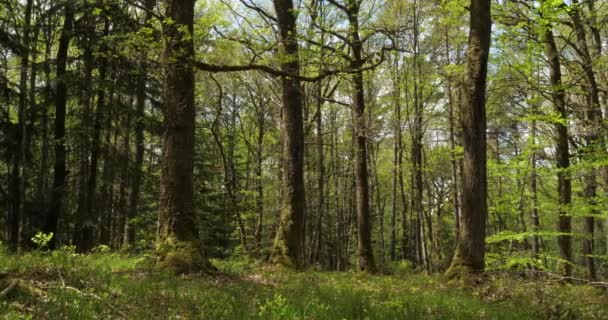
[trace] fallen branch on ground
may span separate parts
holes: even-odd
[[[127,315],[119,309],[99,296],[92,293],[87,293],[80,290],[74,287],[68,286],[65,283],[60,271],[59,272],[59,277],[62,284],[61,288],[69,290],[77,293],[86,297],[89,297],[97,300],[103,303],[108,307],[114,312],[118,314],[122,317],[126,319],[129,319],[128,315]]]
[[[0,293],[0,299],[2,299],[9,295],[19,284],[20,280],[18,279],[12,279],[10,282],[10,283],[7,288],[6,288],[1,292]]]

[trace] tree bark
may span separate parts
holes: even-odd
[[[395,107],[394,143],[393,150],[393,170],[391,199],[390,234],[390,255],[391,261],[396,261],[396,244],[397,230],[396,222],[398,198],[398,188],[399,178],[401,174],[402,149],[402,122],[400,96],[401,96],[401,85],[399,79],[398,56],[396,56],[393,66],[392,66],[394,74],[392,78],[393,86],[393,96]]]
[[[27,92],[30,46],[30,34],[33,0],[28,0],[25,9],[25,18],[21,43],[20,72],[18,118],[18,140],[11,159],[9,179],[9,187],[8,208],[9,210],[7,223],[8,227],[8,238],[9,248],[14,251],[18,250],[21,241],[22,221],[24,215],[25,189],[25,166],[27,147],[27,107],[28,97]]]
[[[147,54],[142,52],[142,61],[139,65],[136,88],[136,103],[135,136],[135,160],[133,172],[131,189],[129,197],[129,208],[127,216],[125,220],[124,232],[124,236],[122,245],[123,249],[127,249],[135,242],[135,231],[130,220],[138,215],[140,194],[141,183],[143,172],[143,162],[145,150],[144,131],[145,108],[147,96],[146,95],[146,89],[148,74],[147,65],[145,61]],[[150,13],[154,6],[156,0],[146,0],[144,4],[147,11],[144,24],[148,25],[148,22],[152,17]],[[103,92],[99,91],[99,98]]]
[[[116,212],[115,230],[113,240],[115,250],[122,248],[125,235],[124,232],[126,231],[125,226],[127,223],[128,215],[130,207],[128,205],[129,191],[131,180],[131,168],[130,164],[131,150],[131,140],[132,110],[134,102],[134,95],[130,94],[126,105],[128,107],[122,120],[122,145],[119,158],[121,163],[119,171],[120,172],[119,185],[118,208]]]
[[[364,63],[362,58],[363,44],[359,31],[359,22],[360,2],[356,0],[349,0],[347,4],[347,12],[349,24],[349,44],[351,51],[351,63],[350,68],[357,71],[351,75],[352,83],[352,102],[355,137],[356,141],[355,146],[355,171],[357,226],[358,234],[357,267],[359,271],[375,272],[376,268],[374,260],[371,236],[371,226],[369,196],[370,198],[367,148],[368,146],[367,129],[365,113],[365,103],[362,67]]]
[[[449,138],[450,148],[450,157],[452,181],[452,198],[454,215],[455,229],[455,238],[457,243],[459,238],[460,224],[460,200],[458,172],[458,168],[456,156],[455,122],[454,107],[452,84],[452,77],[448,75],[447,83],[448,105]],[[450,65],[450,51],[448,27],[446,25],[445,50],[447,65]]]
[[[55,154],[53,185],[50,206],[43,230],[44,232],[53,234],[49,242],[48,247],[52,249],[56,248],[58,236],[58,222],[63,210],[64,190],[68,173],[66,165],[65,127],[67,94],[68,90],[66,85],[68,52],[70,42],[73,30],[73,22],[74,14],[70,2],[66,2],[64,11],[64,22],[59,42],[56,61],[56,75],[57,79],[55,100],[56,108],[55,113],[54,136],[55,140],[54,144]]]
[[[194,0],[167,0],[166,5],[166,17],[173,21],[163,25],[164,46],[164,67],[165,71],[164,96],[165,107],[164,114],[163,154],[161,166],[160,205],[156,250],[158,266],[176,273],[186,273],[209,270],[210,264],[204,256],[197,226],[197,221],[194,209],[193,173],[195,129],[195,113],[194,102],[195,76],[190,62],[194,56],[193,36]]]
[[[73,237],[77,250],[82,253],[90,250],[92,245],[92,230],[94,226],[93,222],[89,220],[88,195],[88,181],[90,165],[89,161],[91,142],[90,140],[91,112],[94,60],[92,44],[97,40],[95,34],[95,19],[91,15],[92,9],[85,0],[83,4],[85,12],[83,16],[84,26],[82,31],[84,44],[83,55],[83,91],[81,101],[82,106],[79,139],[79,162],[78,185],[78,198],[76,218],[76,224]]]
[[[322,246],[323,234],[322,236],[323,226],[323,222],[325,207],[325,172],[324,153],[323,124],[322,118],[323,114],[322,110],[323,102],[321,88],[321,84],[317,83],[316,116],[316,127],[317,135],[316,139],[317,155],[317,165],[318,173],[317,182],[318,193],[317,216],[317,221],[315,233],[316,237],[314,243],[315,247],[312,262],[317,264],[321,262],[320,257]]]
[[[538,210],[538,202],[537,179],[537,164],[536,141],[536,133],[537,129],[536,120],[532,121],[531,135],[532,147],[534,150],[531,156],[530,189],[532,199],[531,207],[532,207],[531,211],[533,231],[534,233],[532,239],[532,249],[535,260],[539,258],[540,250],[540,246],[541,242],[538,233],[540,230],[540,220]]]
[[[581,59],[583,70],[587,84],[588,103],[588,107],[585,111],[585,132],[584,137],[587,150],[585,150],[585,157],[590,162],[594,161],[595,150],[605,151],[600,134],[600,121],[602,114],[599,96],[599,91],[594,69],[591,55],[587,43],[587,37],[579,9],[579,4],[577,0],[572,0],[572,6],[569,13],[572,20],[577,40],[578,52]],[[585,225],[584,229],[586,236],[583,242],[583,253],[587,267],[587,273],[590,281],[596,281],[597,277],[593,253],[593,242],[595,222],[594,214],[597,214],[597,210],[593,209],[585,218]],[[584,180],[584,196],[587,202],[592,208],[596,205],[597,187],[597,177],[598,170],[594,168],[586,169]]]
[[[452,263],[446,274],[448,278],[459,278],[465,281],[473,273],[483,271],[485,266],[485,238],[488,207],[487,208],[486,129],[485,98],[488,59],[491,40],[491,0],[471,0],[470,13],[470,28],[468,45],[464,103],[462,113],[462,121],[464,156],[463,165],[462,200],[462,215],[460,235]]]
[[[91,153],[89,167],[88,171],[89,175],[87,183],[86,210],[86,215],[83,221],[83,228],[82,232],[83,248],[86,251],[91,250],[96,232],[96,224],[98,220],[98,211],[95,205],[97,184],[97,178],[99,170],[98,165],[101,149],[101,126],[103,122],[103,118],[105,106],[106,77],[107,69],[107,60],[103,54],[98,60],[99,83],[97,93],[97,100],[93,123],[93,128],[91,144]],[[104,22],[104,36],[108,36],[109,32],[110,21],[106,18]],[[102,46],[102,52],[108,48]]]
[[[421,74],[420,52],[419,43],[420,23],[418,13],[419,9],[417,1],[414,1],[413,6],[413,62],[413,90],[414,118],[412,132],[411,131],[412,139],[411,151],[413,172],[412,197],[413,210],[416,215],[416,240],[417,263],[430,274],[430,266],[428,262],[428,252],[425,238],[425,229],[424,225],[425,215],[423,204],[423,193],[424,189],[423,172],[423,140],[424,136],[423,127],[423,109],[420,90]]]
[[[49,111],[48,113],[49,103],[45,103],[42,110],[41,119],[41,148],[40,152],[41,156],[40,161],[40,174],[37,183],[37,189],[38,199],[46,208],[48,199],[47,190],[48,192],[49,160]],[[51,39],[50,31],[45,30],[45,49],[43,69],[45,85],[44,92],[45,100],[50,101],[52,96],[51,63],[52,37]],[[41,227],[45,223],[41,221],[37,227]]]
[[[256,183],[256,209],[258,214],[258,218],[255,235],[256,239],[256,246],[259,251],[262,247],[262,242],[264,230],[264,191],[262,170],[263,158],[263,145],[265,134],[265,124],[263,110],[257,110],[258,126],[255,155],[255,163],[254,172]]]
[[[558,183],[559,211],[558,230],[561,234],[557,238],[558,245],[561,259],[564,261],[560,263],[560,273],[564,276],[569,278],[572,274],[573,265],[572,248],[572,239],[571,234],[572,230],[571,217],[569,211],[569,207],[571,203],[571,179],[569,171],[570,164],[569,153],[568,131],[565,122],[567,118],[565,99],[565,94],[562,82],[560,56],[554,37],[552,29],[547,29],[543,35],[545,46],[545,52],[548,61],[550,74],[549,78],[551,87],[552,100],[556,111],[564,122],[558,122],[555,124],[557,132],[556,143],[556,160]]]
[[[294,77],[283,76],[281,79],[282,99],[283,151],[283,199],[281,216],[273,247],[272,262],[300,269],[305,263],[304,247],[305,235],[304,231],[305,201],[304,174],[304,140],[302,90],[299,80]],[[281,61],[281,70],[298,76],[300,71],[299,56],[299,47],[297,41],[296,14],[292,0],[273,0],[278,23],[279,55]]]

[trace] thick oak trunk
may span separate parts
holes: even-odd
[[[298,79],[291,77],[281,77],[282,101],[283,151],[283,179],[282,194],[283,200],[279,227],[274,241],[272,259],[274,263],[300,268],[304,265],[304,245],[305,237],[304,230],[305,200],[304,177],[304,140],[302,90]],[[281,63],[281,70],[297,76],[300,71],[296,24],[296,14],[292,0],[273,0],[278,23],[279,34],[279,51]]]
[[[194,55],[193,40],[194,0],[166,0],[166,16],[173,22],[163,24],[163,34],[165,43],[164,62],[165,79],[164,96],[165,107],[164,113],[163,154],[161,165],[160,205],[156,250],[158,266],[177,273],[187,273],[209,269],[209,264],[203,253],[197,226],[197,221],[194,209],[193,178],[195,123],[194,95],[195,83],[194,72],[190,63]]]
[[[462,107],[462,128],[464,155],[462,177],[462,204],[460,236],[452,263],[446,274],[450,278],[460,278],[464,280],[472,273],[483,271],[485,262],[485,243],[486,225],[488,209],[487,204],[486,131],[485,95],[486,87],[487,67],[491,38],[491,0],[472,0],[470,10],[470,26],[467,57],[464,103]]]

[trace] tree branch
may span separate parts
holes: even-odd
[[[357,69],[348,69],[344,70],[340,69],[328,70],[322,72],[315,76],[304,76],[287,72],[273,68],[267,65],[252,64],[246,65],[226,65],[222,64],[218,65],[205,63],[200,61],[192,61],[193,66],[201,70],[214,73],[223,72],[261,71],[277,77],[288,77],[295,78],[301,81],[308,82],[316,82],[330,76],[340,74],[350,74],[362,72],[374,69],[384,62],[385,58],[385,52],[392,49],[384,47],[381,52],[380,57],[378,61],[366,67]]]

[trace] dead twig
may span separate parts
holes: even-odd
[[[58,271],[59,278],[62,284],[61,288],[75,292],[83,296],[95,299],[103,303],[108,307],[114,312],[118,314],[122,317],[126,319],[130,318],[122,311],[107,301],[97,295],[96,295],[92,293],[87,293],[80,290],[74,287],[68,286],[65,283],[60,271]]]

